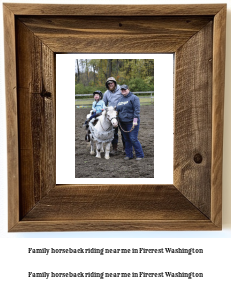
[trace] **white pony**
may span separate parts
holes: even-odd
[[[94,140],[96,143],[96,156],[97,158],[101,158],[101,152],[104,152],[103,145],[104,142],[105,144],[105,159],[110,159],[109,155],[111,142],[113,140],[114,136],[114,128],[118,126],[118,122],[116,118],[117,116],[117,112],[114,107],[106,107],[102,114],[97,118],[98,122],[94,125],[94,123],[95,119],[92,119],[89,123],[89,133],[91,145],[91,149],[90,154],[93,155],[95,154],[94,149]],[[88,114],[87,118],[91,117]]]

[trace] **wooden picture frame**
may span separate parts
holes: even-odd
[[[9,232],[42,231],[138,230],[220,230],[222,226],[222,159],[223,111],[225,58],[226,4],[192,5],[68,5],[33,4],[16,4],[4,3],[4,10],[6,98],[7,106],[8,186],[8,224]],[[175,53],[175,92],[174,125],[174,185],[55,185],[55,57],[57,53]],[[122,35],[123,41],[119,41]]]

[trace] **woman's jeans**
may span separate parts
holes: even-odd
[[[132,158],[133,158],[133,147],[137,158],[142,158],[144,157],[144,153],[143,152],[142,147],[138,139],[138,135],[140,123],[140,120],[138,120],[138,125],[136,125],[134,129],[130,132],[124,132],[123,130],[130,131],[133,125],[133,122],[126,123],[124,122],[120,122],[120,124],[122,128],[123,129],[122,132],[125,142],[125,152],[127,157]]]

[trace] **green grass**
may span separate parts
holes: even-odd
[[[92,98],[90,99],[81,99],[75,100],[75,104],[76,106],[80,106],[82,107],[87,106],[87,107],[91,106],[93,101]],[[154,103],[154,99],[152,98],[153,99],[149,98],[139,97],[140,99],[140,104],[143,105],[150,105]]]

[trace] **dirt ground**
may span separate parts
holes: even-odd
[[[126,161],[124,159],[125,156],[122,152],[122,144],[120,130],[119,132],[118,155],[112,156],[107,161],[104,157],[104,153],[101,153],[102,158],[100,159],[90,154],[90,143],[85,141],[85,128],[82,126],[90,109],[84,108],[76,108],[75,115],[75,177],[78,178],[154,178],[154,106],[141,106],[140,119],[141,120],[138,138],[142,146],[144,154],[144,159],[140,161],[136,161],[134,155],[134,159]]]

